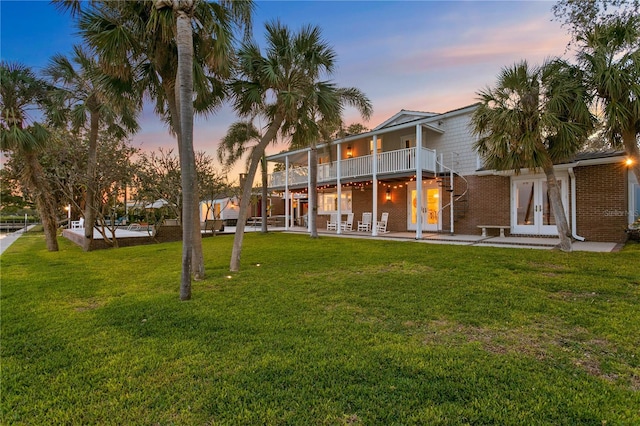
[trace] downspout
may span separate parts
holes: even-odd
[[[571,180],[571,234],[574,239],[580,241],[584,241],[585,238],[577,235],[576,230],[577,225],[576,220],[577,213],[576,212],[576,187],[575,183],[576,181],[573,167],[569,167],[568,170]],[[578,162],[576,165],[580,164]]]

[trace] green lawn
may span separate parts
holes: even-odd
[[[618,253],[566,253],[536,250],[454,246],[325,237],[313,241],[305,235],[246,234],[241,272],[227,278],[232,236],[220,236],[204,239],[208,279],[194,284],[192,302],[178,301],[180,242],[85,253],[62,238],[60,253],[47,253],[41,233],[20,237],[1,257],[1,424],[50,424],[271,425],[511,424],[594,425],[640,424],[640,245],[634,243]]]

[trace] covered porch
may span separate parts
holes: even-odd
[[[435,181],[438,174],[446,172],[435,149],[443,130],[421,119],[377,129],[371,132],[346,137],[318,147],[317,181],[319,212],[318,229],[323,228],[329,215],[336,215],[343,220],[347,214],[354,214],[354,223],[360,219],[363,212],[370,213],[373,219],[370,235],[377,236],[379,228],[374,224],[382,218],[382,213],[389,213],[398,224],[408,217],[408,206],[411,201],[406,188],[409,182],[414,181],[413,203],[417,206],[424,205],[427,196],[420,185],[414,185],[419,181]],[[309,148],[268,156],[267,161],[278,163],[275,169],[268,177],[268,187],[270,191],[280,193],[285,205],[286,229],[305,223],[298,215],[303,209],[296,206],[309,201],[305,197],[311,190],[311,177],[309,173],[312,155]],[[420,239],[423,230],[422,221],[416,220],[415,237]],[[399,225],[395,230],[407,231],[410,227]],[[342,229],[338,226],[337,233],[342,233]],[[358,190],[358,196],[353,195]]]

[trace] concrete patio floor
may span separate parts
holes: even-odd
[[[494,236],[483,237],[479,235],[424,233],[421,240],[415,240],[415,232],[390,232],[374,237],[369,233],[355,231],[338,234],[334,231],[319,230],[318,233],[324,236],[331,236],[347,238],[368,238],[403,241],[411,241],[423,243],[497,247],[538,249],[552,249],[560,243],[559,238],[549,237],[514,237],[510,236],[504,237]],[[613,242],[604,242],[574,241],[573,246],[573,251],[606,252],[613,252],[618,251],[625,245]],[[289,232],[306,233],[306,229],[301,227],[289,228]],[[277,228],[278,231],[284,228]],[[274,231],[277,229],[269,229]]]

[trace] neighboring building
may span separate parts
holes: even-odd
[[[508,234],[524,236],[550,236],[558,234],[548,202],[545,175],[524,170],[518,174],[508,171],[484,170],[481,158],[473,148],[476,138],[471,134],[470,119],[477,104],[440,114],[402,110],[369,132],[345,137],[318,149],[318,227],[323,227],[330,215],[353,213],[358,221],[364,212],[372,212],[375,220],[380,218],[382,212],[389,212],[388,230],[416,232],[416,238],[421,238],[423,232],[478,234],[482,225],[507,226]],[[624,152],[580,154],[573,161],[554,166],[560,183],[564,207],[574,236],[592,241],[618,242],[626,239],[625,229],[638,217],[640,209],[640,187],[626,165]],[[269,175],[269,190],[279,192],[286,201],[283,214],[289,218],[287,226],[301,223],[309,184],[308,167],[309,155],[308,148],[268,156],[267,161],[285,163],[285,170]]]
[[[234,227],[238,218],[239,208],[239,200],[235,197],[225,197],[220,199],[210,200],[205,200],[200,202],[200,221],[218,219],[223,220],[225,225]]]

